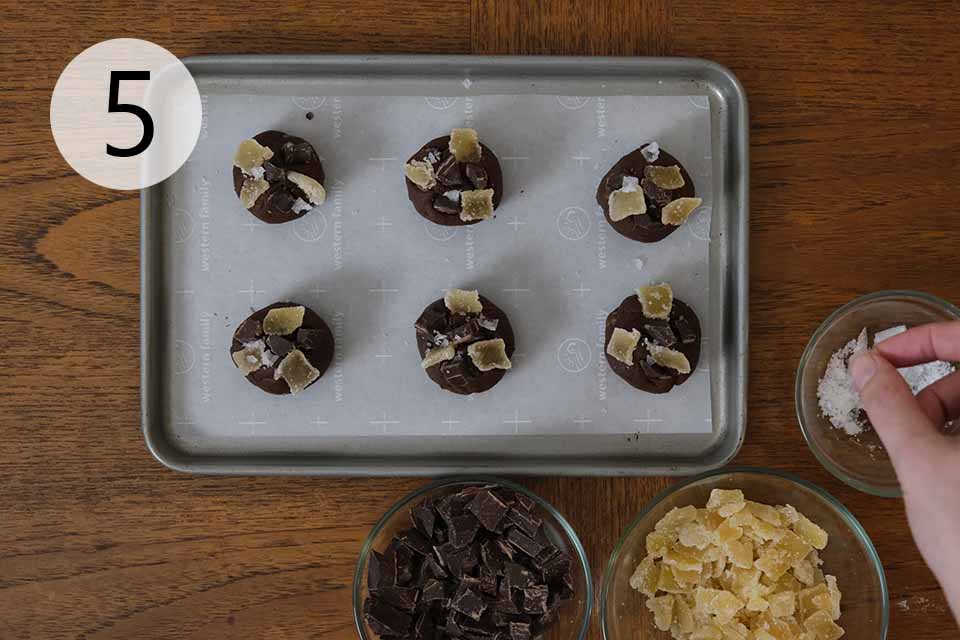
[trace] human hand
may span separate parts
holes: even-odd
[[[960,370],[925,388],[915,397],[895,368],[940,360],[960,362],[960,321],[919,326],[881,342],[872,350],[857,355],[850,362],[850,372],[865,409],[892,462],[902,489],[910,528],[921,554],[939,581],[956,619],[960,619],[960,439],[944,434],[944,424],[960,417]]]

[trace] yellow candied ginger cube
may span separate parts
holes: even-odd
[[[831,619],[829,614],[825,611],[817,611],[804,620],[803,625],[806,631],[814,633],[818,640],[837,640],[844,635],[844,630]]]
[[[720,545],[724,545],[728,542],[738,540],[743,536],[743,528],[738,526],[733,525],[727,520],[716,529],[715,534]]]
[[[680,546],[676,546],[668,549],[663,558],[663,563],[680,570],[701,572],[703,564],[699,554],[697,554],[695,548],[689,548]]]
[[[689,640],[723,640],[722,632],[720,628],[713,625],[701,627],[693,631],[689,637]]]
[[[814,523],[804,516],[800,515],[798,520],[792,526],[793,531],[807,544],[819,550],[823,550],[826,546],[828,542],[828,535],[825,530]]]
[[[818,602],[822,604],[829,601],[829,590],[826,584],[822,583],[810,588],[804,589],[798,592],[797,597],[798,598],[799,618],[805,619],[817,611],[821,610],[821,607],[817,606]]]
[[[675,535],[682,527],[696,520],[697,514],[697,509],[693,505],[680,508],[674,508],[655,524],[655,530],[659,532],[668,532]]]
[[[657,582],[659,578],[660,568],[657,564],[652,556],[648,554],[639,564],[630,579],[629,583],[631,587],[649,597],[653,597],[656,592]]]
[[[725,544],[730,563],[741,568],[752,568],[754,565],[754,553],[753,544],[748,540],[731,540]]]
[[[695,592],[695,609],[712,615],[720,625],[730,622],[744,606],[743,602],[730,592],[722,590],[699,587]]]
[[[753,516],[761,520],[778,527],[782,526],[782,517],[776,507],[751,501],[746,501],[747,507]]]
[[[671,567],[666,565],[661,565],[660,572],[658,577],[656,586],[657,590],[675,594],[684,593],[690,590],[688,586],[683,585],[677,580]]]
[[[654,531],[647,535],[645,542],[647,553],[655,558],[659,558],[663,556],[670,547],[676,542],[676,538],[672,535],[661,531]]]
[[[675,608],[674,615],[678,629],[683,633],[690,633],[696,628],[696,624],[691,606],[687,602],[683,596],[676,596],[674,606]]]
[[[795,611],[796,601],[795,594],[791,591],[781,591],[783,592],[773,593],[767,596],[767,602],[769,603],[771,615],[780,618],[792,617]]]
[[[707,503],[707,508],[717,510],[718,514],[724,517],[728,517],[742,510],[746,505],[744,495],[741,490],[735,490],[713,489]]]
[[[654,614],[654,622],[656,627],[662,631],[668,631],[673,622],[674,600],[674,595],[666,595],[662,596],[649,598],[646,603],[646,607]]]
[[[687,547],[694,547],[701,550],[705,549],[710,545],[712,538],[710,532],[699,520],[688,524],[680,528],[678,537],[681,544]]]

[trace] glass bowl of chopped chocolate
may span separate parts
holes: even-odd
[[[871,426],[854,387],[847,367],[853,355],[914,326],[960,318],[960,310],[945,301],[926,293],[902,290],[877,292],[860,297],[842,306],[827,317],[810,339],[798,365],[795,387],[795,403],[800,428],[811,450],[823,466],[843,482],[861,491],[884,497],[899,497],[901,492],[893,466],[878,436]],[[954,370],[954,363],[935,362],[898,370],[915,393]]]
[[[751,639],[884,640],[888,626],[888,594],[882,564],[864,528],[840,502],[823,490],[792,475],[767,469],[733,468],[709,473],[678,483],[654,498],[627,528],[610,558],[598,607],[605,640],[710,640]]]
[[[573,529],[554,507],[523,487],[503,480],[482,478],[455,478],[437,481],[403,498],[376,524],[362,548],[353,584],[354,617],[360,637],[366,640],[440,640],[446,638],[469,640],[581,640],[586,637],[593,600],[591,576],[585,552]]]

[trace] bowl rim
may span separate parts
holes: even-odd
[[[353,578],[352,593],[353,617],[358,636],[363,640],[377,640],[367,636],[363,628],[361,592],[365,578],[363,570],[376,538],[381,531],[402,509],[429,492],[446,487],[469,485],[500,485],[531,498],[553,518],[568,537],[582,566],[586,588],[584,595],[585,606],[577,638],[583,640],[588,632],[594,605],[594,592],[591,569],[586,551],[576,532],[564,516],[547,500],[523,486],[511,481],[493,476],[471,475],[469,476],[449,476],[437,479],[426,484],[405,495],[381,516],[372,528],[364,541],[359,553]]]
[[[883,487],[864,482],[851,476],[842,466],[835,463],[830,459],[817,443],[804,419],[802,409],[802,377],[812,355],[814,345],[842,315],[863,304],[891,298],[904,298],[929,303],[960,319],[960,308],[937,296],[922,291],[902,289],[890,289],[877,291],[854,298],[836,309],[825,318],[808,340],[797,366],[794,388],[795,398],[795,413],[803,437],[814,456],[822,466],[834,476],[852,488],[871,495],[888,498],[897,498],[902,496],[902,490],[898,483],[890,487]]]
[[[849,525],[865,548],[872,565],[879,578],[881,595],[881,633],[878,640],[886,640],[889,626],[889,593],[883,565],[871,539],[864,528],[850,510],[831,494],[822,488],[791,473],[774,469],[746,466],[735,466],[708,472],[683,480],[666,488],[651,499],[631,521],[618,540],[607,564],[600,595],[598,616],[600,620],[601,632],[603,640],[611,640],[606,613],[607,609],[607,602],[614,575],[614,569],[623,551],[626,540],[643,519],[658,505],[669,496],[689,486],[713,477],[736,473],[775,476],[801,486],[813,492],[834,508],[844,521]]]

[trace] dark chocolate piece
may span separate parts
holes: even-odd
[[[267,336],[265,342],[270,351],[279,357],[287,355],[294,347],[294,342],[281,336]]]
[[[643,333],[650,338],[650,341],[656,344],[667,347],[672,347],[676,342],[676,336],[668,324],[665,323],[661,324],[643,324]]]
[[[461,208],[459,202],[453,200],[442,194],[435,197],[433,202],[433,206],[436,210],[449,215],[459,215]]]
[[[476,516],[482,526],[489,531],[495,531],[500,523],[506,515],[510,508],[496,497],[490,490],[484,490],[478,494],[468,506],[468,510]]]
[[[520,505],[522,509],[528,512],[532,512],[535,507],[535,502],[530,497],[525,495],[521,493],[515,493],[516,502]]]
[[[232,354],[243,350],[245,344],[262,340],[270,351],[277,356],[276,361],[270,366],[262,366],[257,370],[246,375],[247,380],[256,386],[269,393],[278,395],[289,394],[291,389],[285,379],[276,377],[276,367],[282,362],[282,358],[295,348],[300,350],[313,367],[317,369],[320,375],[310,386],[320,380],[333,361],[334,351],[334,341],[332,332],[322,318],[309,308],[305,307],[302,326],[291,336],[267,336],[263,334],[262,323],[268,312],[273,309],[294,306],[303,306],[293,302],[278,302],[257,311],[252,314],[240,324],[234,333],[230,349],[232,362]]]
[[[469,578],[464,578],[453,597],[451,599],[450,608],[474,620],[480,620],[481,615],[486,610],[487,605],[479,591],[479,582]]]
[[[680,162],[661,148],[658,159],[651,163],[647,161],[639,148],[619,159],[601,180],[596,192],[596,200],[603,210],[608,223],[620,234],[633,240],[647,243],[660,241],[676,231],[681,225],[669,225],[661,222],[661,214],[666,196],[652,189],[652,182],[644,179],[644,172],[647,165],[667,166],[678,165],[685,184],[682,188],[668,191],[670,197],[667,202],[683,197],[696,197],[696,192],[692,178]],[[609,210],[609,199],[612,192],[621,188],[624,176],[633,176],[640,180],[647,207],[646,214],[634,215],[615,222],[610,219]]]
[[[364,604],[365,619],[372,629],[381,636],[400,636],[407,633],[412,622],[411,616],[396,609],[380,599],[369,598]]]
[[[549,590],[547,586],[542,585],[530,587],[523,589],[523,609],[525,613],[532,614],[541,614],[546,613],[549,594]]]
[[[405,180],[408,196],[417,212],[434,223],[447,226],[459,226],[479,223],[483,220],[464,221],[460,217],[460,206],[457,202],[454,212],[449,212],[451,200],[437,197],[451,190],[469,190],[478,189],[467,173],[471,172],[476,180],[480,181],[483,175],[486,179],[484,188],[493,189],[493,209],[498,207],[503,196],[503,176],[500,164],[493,151],[481,143],[482,154],[479,163],[466,164],[457,162],[455,158],[448,150],[450,136],[444,136],[430,141],[407,160],[429,161],[428,157],[432,154],[441,159],[433,165],[437,183],[430,189],[423,190],[408,179]],[[441,210],[436,206],[439,201],[448,211]]]
[[[408,585],[414,580],[414,553],[408,546],[398,546],[396,549],[396,564],[397,570],[396,585]]]
[[[694,311],[681,300],[674,298],[669,320],[650,319],[643,314],[642,305],[636,295],[629,295],[606,319],[605,344],[609,344],[614,328],[620,328],[626,331],[637,330],[643,337],[634,354],[634,364],[629,366],[606,353],[606,359],[611,369],[620,377],[635,388],[652,393],[664,393],[687,380],[697,368],[700,355],[700,324]],[[672,335],[679,338],[670,348],[682,352],[690,363],[691,373],[682,374],[674,370],[657,364],[647,357],[646,341],[654,342],[668,328]]]
[[[529,536],[534,536],[541,526],[542,522],[539,518],[524,510],[513,507],[509,511],[506,517],[509,523],[517,526]]]
[[[259,219],[269,224],[285,223],[303,217],[310,210],[296,211],[292,207],[297,198],[309,201],[302,189],[287,178],[287,171],[293,171],[305,175],[323,185],[325,177],[321,161],[311,144],[304,139],[271,129],[260,133],[253,137],[259,144],[270,149],[274,155],[262,165],[264,178],[269,184],[267,191],[260,196],[248,210]],[[244,183],[249,177],[237,166],[232,167],[235,193],[239,196]]]
[[[474,190],[478,190],[486,188],[488,181],[488,177],[486,172],[480,164],[468,163],[465,168],[467,178],[470,182]]]
[[[432,555],[432,548],[428,539],[415,529],[408,529],[398,534],[396,539],[402,544],[419,555],[424,556],[428,556]]]
[[[411,510],[411,518],[418,530],[426,537],[432,538],[436,521],[436,516],[432,506],[425,502],[416,505]]]
[[[383,555],[374,550],[370,555],[368,562],[368,585],[371,590],[376,590],[384,586],[382,566],[383,560]]]
[[[392,586],[378,590],[377,594],[379,599],[402,611],[411,612],[415,609],[418,599],[420,591],[414,587],[406,587]]]
[[[509,625],[510,640],[531,640],[531,631],[530,624],[521,622],[510,622]]]
[[[465,547],[474,541],[479,530],[480,524],[476,517],[468,513],[463,515],[451,518],[450,523],[450,541],[456,549],[460,549]]]
[[[513,528],[507,532],[507,539],[512,545],[531,558],[533,558],[539,553],[543,546],[536,540],[528,536],[518,529]]]
[[[670,191],[657,186],[651,179],[645,177],[641,181],[641,187],[647,199],[651,200],[661,206],[668,204],[673,198]]]
[[[244,343],[254,342],[263,336],[261,321],[250,317],[245,320],[239,325],[234,334],[234,340]]]
[[[435,623],[431,618],[428,612],[422,612],[419,616],[414,624],[413,633],[413,637],[417,640],[439,640],[439,635]]]
[[[421,603],[436,602],[445,602],[449,600],[448,590],[444,583],[436,579],[429,579],[423,586],[420,599]]]

